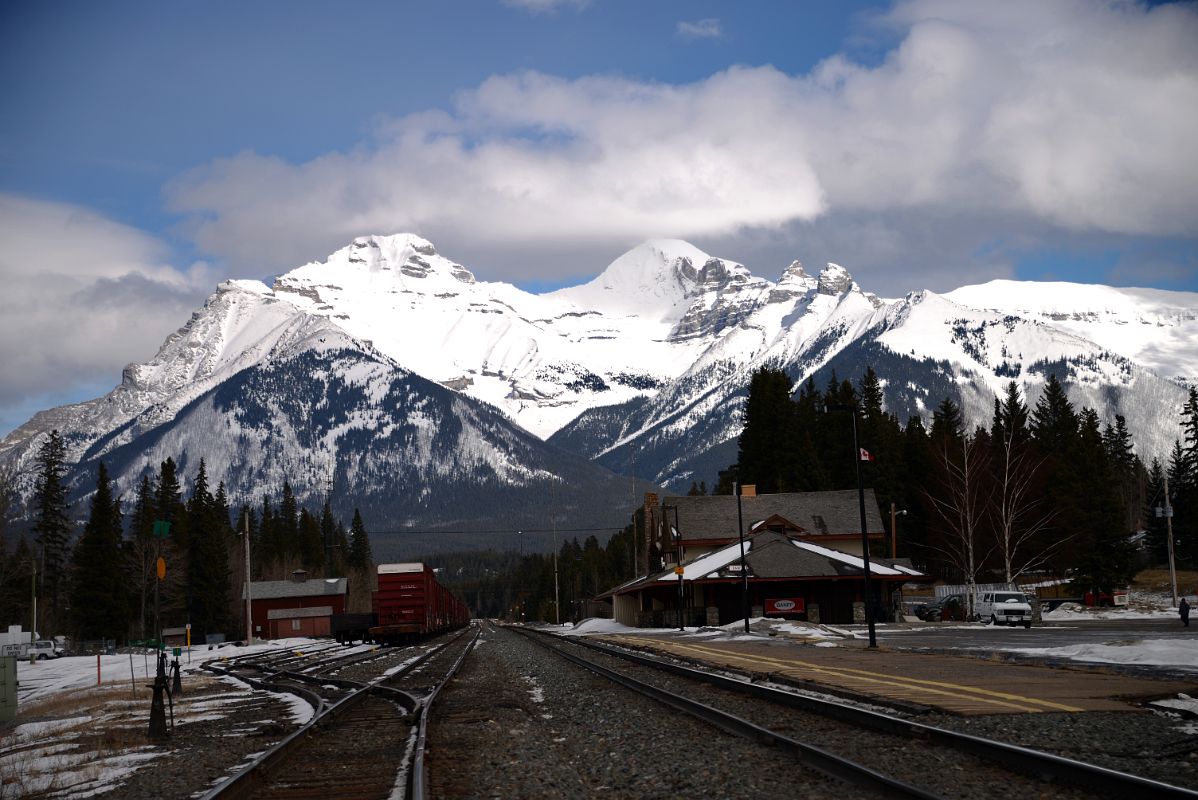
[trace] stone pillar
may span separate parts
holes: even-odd
[[[865,605],[862,601],[853,602],[853,623],[862,623],[866,622]]]
[[[712,627],[719,627],[719,608],[714,606],[709,606],[705,608],[706,614],[706,625]]]
[[[812,603],[807,606],[807,621],[814,624],[820,624],[820,607],[818,603]]]

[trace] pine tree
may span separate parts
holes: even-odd
[[[289,482],[284,481],[277,522],[280,541],[282,548],[278,556],[295,555],[302,556],[302,547],[299,537],[299,520],[298,505]]]
[[[318,520],[304,507],[299,513],[298,534],[299,553],[303,567],[313,574],[322,570],[324,559],[324,549]]]
[[[106,467],[101,461],[98,468],[96,491],[92,498],[90,516],[73,554],[72,568],[71,615],[74,630],[81,639],[126,639],[128,608],[123,576],[121,547],[122,525],[118,501],[114,500]]]
[[[1153,458],[1147,473],[1146,502],[1142,513],[1146,523],[1146,542],[1151,566],[1166,565],[1168,560],[1167,539],[1167,523],[1163,513],[1167,504],[1164,494],[1164,485],[1165,469],[1158,458]],[[1158,509],[1162,512],[1161,516],[1156,515]]]
[[[747,484],[755,484],[759,495],[791,490],[794,480],[794,456],[795,408],[790,396],[790,380],[783,371],[764,367],[754,372],[751,378],[744,413],[744,425],[739,441],[738,463],[742,480]]]
[[[1078,432],[1078,417],[1063,388],[1053,373],[1046,383],[1045,388],[1031,414],[1030,425],[1034,437],[1044,452],[1064,452],[1072,446]]]
[[[230,596],[229,551],[232,536],[226,506],[222,507],[209,491],[206,464],[202,458],[187,506],[187,519],[189,554],[188,563],[190,620],[193,626],[193,636],[227,632],[230,628]]]
[[[367,570],[371,567],[373,560],[369,537],[358,509],[355,509],[350,532],[350,548],[351,556],[350,563],[352,567],[362,570]]]
[[[154,496],[148,476],[144,476],[138,487],[133,510],[129,523],[129,536],[126,542],[126,568],[129,579],[128,583],[131,589],[131,606],[137,610],[136,630],[140,639],[151,638],[152,622],[152,610],[150,606],[156,575],[157,543],[153,534],[153,524],[155,519]]]
[[[65,444],[57,430],[53,430],[40,446],[36,457],[37,475],[32,501],[33,519],[32,529],[40,554],[41,567],[39,580],[41,597],[45,611],[42,619],[52,627],[56,621],[55,610],[62,607],[66,598],[66,567],[72,526],[68,518],[67,489],[64,483],[65,467]]]
[[[1123,521],[1125,516],[1117,495],[1117,474],[1104,448],[1097,415],[1093,409],[1085,408],[1079,417],[1078,440],[1071,452],[1073,469],[1070,474],[1072,485],[1068,495],[1073,501],[1069,513],[1077,532],[1079,549],[1076,561],[1075,583],[1083,590],[1108,590],[1127,585],[1134,573],[1134,549]]]

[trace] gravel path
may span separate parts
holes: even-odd
[[[456,680],[443,691],[433,711],[428,752],[430,796],[441,798],[640,798],[690,797],[763,798],[853,798],[870,796],[799,766],[791,757],[723,733],[647,700],[573,665],[510,632],[489,628]]]

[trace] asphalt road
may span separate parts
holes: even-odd
[[[959,648],[1003,650],[1013,648],[1052,648],[1081,644],[1129,644],[1138,640],[1198,637],[1198,622],[1192,619],[1190,628],[1183,627],[1179,619],[1155,618],[1149,619],[1075,621],[1038,623],[1029,629],[994,625],[968,624],[959,622],[880,624],[875,627],[878,644],[900,648],[925,648],[944,649]],[[865,636],[866,625],[841,626]]]

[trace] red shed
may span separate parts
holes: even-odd
[[[297,636],[330,636],[330,619],[333,614],[344,613],[346,605],[347,578],[308,578],[305,572],[297,571],[290,580],[252,582],[251,587],[251,612],[255,637],[269,639]]]

